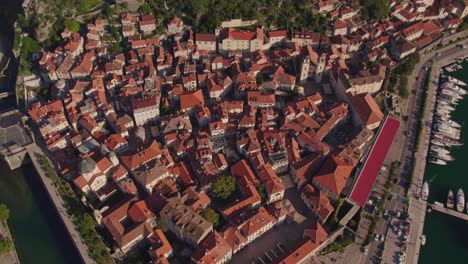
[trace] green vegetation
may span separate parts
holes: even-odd
[[[166,232],[169,230],[166,224],[162,218],[159,218],[156,220],[156,224],[157,228],[161,230],[161,231],[165,233]]]
[[[11,240],[7,239],[0,239],[0,255],[3,255],[9,252],[13,249],[13,244]]]
[[[128,3],[127,2],[123,2],[120,4],[123,9],[128,9]]]
[[[263,85],[264,81],[264,78],[262,74],[260,73],[256,75],[256,82],[259,87]]]
[[[398,66],[394,71],[397,74],[404,75],[408,75],[412,73],[417,63],[419,63],[420,59],[420,57],[419,53],[415,52],[416,53],[413,53],[408,56],[406,61]]]
[[[90,11],[103,4],[103,0],[73,0],[74,4],[77,8],[77,11],[81,13],[85,13]],[[54,0],[57,1],[61,1],[59,0]]]
[[[428,69],[425,81],[424,80],[423,92],[421,107],[418,114],[419,118],[417,125],[416,131],[418,131],[418,134],[416,138],[415,151],[416,149],[416,152],[419,147],[421,141],[424,136],[424,132],[423,123],[425,108],[426,110],[427,99],[430,83],[430,78],[432,71],[432,67]],[[416,157],[417,156],[413,155],[412,167],[411,168],[410,174],[409,185],[411,185],[413,181],[415,166],[416,162]]]
[[[362,7],[361,12],[363,19],[367,20],[368,18],[381,19],[388,17],[389,13],[389,5],[387,0],[361,0],[360,3]]]
[[[340,211],[340,210],[343,205],[345,201],[342,197],[338,198],[335,211],[334,210],[333,218],[335,222],[338,222],[338,215]]]
[[[264,183],[259,184],[261,185],[256,186],[257,192],[259,193],[262,203],[265,204],[267,200],[268,196],[266,191]]]
[[[214,180],[211,184],[211,194],[216,198],[224,200],[228,199],[236,189],[235,180],[234,176],[230,176],[224,175],[225,176],[221,176]]]
[[[420,62],[420,57],[419,53],[415,52],[415,53],[410,54],[405,62],[401,64],[391,73],[390,78],[390,87],[394,87],[399,77],[399,84],[398,88],[399,94],[402,98],[408,98],[410,94],[410,90],[408,86],[408,77],[413,71],[416,65]]]
[[[212,223],[214,227],[216,227],[218,226],[220,222],[219,221],[220,216],[216,211],[211,208],[206,208],[199,214],[208,221]]]
[[[343,235],[341,235],[332,243],[323,249],[320,255],[326,255],[330,253],[339,251],[342,252],[345,248],[353,243],[353,241],[352,237]]]
[[[176,15],[182,18],[186,24],[193,26],[200,32],[213,32],[216,27],[220,25],[222,21],[240,18],[244,20],[257,20],[259,24],[267,26],[276,25],[288,28],[297,28],[304,27],[305,29],[320,32],[325,32],[328,26],[328,19],[320,14],[313,13],[309,0],[260,0],[256,1],[234,0],[195,0],[191,1],[175,0],[166,3],[164,0],[147,0],[145,5],[140,6],[140,11],[146,13],[152,13],[166,21]]]
[[[80,28],[80,24],[75,20],[70,19],[66,19],[64,22],[64,27],[69,30],[73,32],[78,32]]]
[[[8,207],[5,204],[1,203],[0,204],[0,222],[4,222],[8,220],[10,215],[10,211]]]
[[[47,174],[51,179],[63,200],[68,213],[69,213],[72,220],[85,242],[94,260],[98,263],[113,263],[113,261],[103,242],[95,229],[96,223],[94,219],[80,200],[76,193],[72,189],[68,182],[56,174],[54,169],[45,156],[40,157],[41,165],[44,166]]]
[[[384,210],[384,204],[390,195],[389,191],[385,189],[383,194],[382,197],[379,202],[376,206],[376,209],[374,213],[374,217],[370,226],[369,227],[368,233],[362,245],[364,247],[368,245],[372,240],[375,236],[375,231],[378,224],[381,219],[381,215]]]
[[[352,231],[357,232],[359,227],[359,224],[361,220],[361,213],[362,209],[359,209],[359,210],[348,223],[347,225]]]
[[[162,105],[161,103],[161,113],[164,114],[168,114],[170,110],[170,108],[168,104],[163,103]]]
[[[403,98],[408,98],[410,93],[409,91],[408,82],[408,77],[406,76],[401,76],[400,78],[399,91],[399,95]]]
[[[14,49],[15,51],[19,51],[20,47],[21,39],[20,33],[15,30],[14,35]]]

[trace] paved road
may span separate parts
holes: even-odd
[[[428,144],[431,132],[432,114],[435,106],[436,94],[438,84],[438,80],[440,72],[440,67],[448,64],[454,60],[468,55],[468,51],[456,47],[450,46],[439,51],[440,55],[438,56],[425,56],[422,60],[433,60],[434,62],[432,72],[430,78],[430,85],[427,100],[427,106],[424,110],[424,115],[422,121],[424,129],[424,133],[421,144],[418,147],[416,154],[414,176],[413,183],[408,193],[408,197],[415,198],[419,196],[420,188],[422,186],[426,164]],[[408,263],[417,263],[418,261],[420,248],[420,236],[422,235],[424,223],[426,204],[424,201],[417,199],[413,199],[409,208],[409,212],[411,223],[410,238],[407,250],[407,259]],[[467,44],[468,40],[464,40],[461,44]]]
[[[420,165],[416,164],[414,183],[411,187],[409,194],[414,195],[418,194],[424,174],[424,170],[427,151],[427,144],[423,143],[428,142],[430,133],[430,127],[424,129],[428,134],[420,145],[420,149],[415,154],[416,148],[416,138],[418,135],[417,127],[419,120],[420,107],[422,107],[423,89],[424,81],[427,73],[424,68],[432,66],[432,60],[438,60],[437,64],[444,65],[454,58],[460,57],[463,51],[453,45],[437,51],[441,54],[437,57],[434,52],[421,56],[420,62],[416,65],[412,75],[409,76],[409,87],[415,87],[407,100],[402,100],[402,116],[408,116],[407,121],[402,125],[387,157],[385,163],[389,165],[391,161],[398,160],[401,162],[400,169],[399,182],[393,187],[391,192],[393,195],[392,199],[384,203],[384,208],[393,213],[397,211],[402,212],[406,206],[402,197],[406,196],[406,188],[409,180],[411,168],[413,160],[413,155],[417,155]],[[382,218],[376,229],[376,234],[385,236],[384,243],[377,241],[373,241],[369,246],[369,254],[362,263],[375,263],[377,260],[375,256],[385,248],[383,256],[384,263],[394,263],[396,259],[396,255],[400,250],[399,246],[400,238],[389,229],[391,218]],[[407,263],[417,263],[417,258],[419,255],[419,245],[424,219],[426,206],[424,202],[416,199],[414,199],[409,209],[409,213],[413,224],[410,235],[411,239],[408,244],[408,254],[412,260]],[[431,80],[435,80],[435,83],[431,83],[427,105],[431,106],[436,92],[439,69],[435,66],[432,72]],[[373,193],[377,196],[381,196],[384,189],[383,185],[388,177],[379,177],[374,188]],[[431,121],[427,122],[431,108],[426,107],[424,114],[425,119],[424,124],[431,124]]]
[[[48,176],[40,162],[39,157],[44,154],[42,151],[37,145],[33,144],[32,146],[28,147],[28,151],[35,168],[41,178],[43,185],[46,189],[58,213],[68,232],[68,234],[73,241],[76,248],[81,258],[84,263],[89,264],[95,263],[93,259],[91,258],[86,245],[72,222],[68,213],[64,206],[64,202],[61,197],[58,193],[52,181]]]

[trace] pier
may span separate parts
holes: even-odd
[[[456,210],[451,209],[434,204],[429,204],[429,205],[432,209],[445,214],[449,215],[468,221],[468,214],[463,213]]]

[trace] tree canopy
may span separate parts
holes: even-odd
[[[389,13],[389,5],[387,0],[361,0],[362,10],[361,9],[361,14],[365,20],[369,17],[376,19],[382,19],[388,17]]]
[[[257,190],[259,194],[263,204],[264,203],[265,203],[267,198],[267,194],[264,183],[262,183],[256,187]]]
[[[234,192],[236,188],[235,183],[235,178],[232,176],[220,176],[211,183],[211,192],[214,197],[219,199],[226,200]]]
[[[13,244],[11,240],[7,239],[0,239],[0,255],[3,255],[7,253],[13,248]]]
[[[169,1],[159,0],[147,0],[145,5],[140,6],[140,11],[147,13],[151,11],[153,14],[166,20],[176,15],[182,18],[186,24],[194,26],[198,32],[208,32],[212,33],[216,27],[220,25],[222,21],[233,19],[252,20],[257,20],[259,24],[267,26],[273,25],[277,25],[282,28],[294,28],[303,27],[309,30],[321,32],[325,32],[328,22],[325,16],[312,12],[309,0],[259,0],[255,1],[235,0],[194,0],[190,1],[178,0]]]
[[[219,223],[219,215],[216,211],[211,208],[206,208],[201,212],[201,216],[214,225],[212,226],[217,226]]]
[[[80,24],[75,20],[70,19],[66,19],[64,22],[64,26],[69,30],[74,32],[78,32],[80,28]]]
[[[9,220],[8,219],[10,214],[10,210],[9,209],[5,204],[1,203],[0,206],[0,220],[1,222]]]

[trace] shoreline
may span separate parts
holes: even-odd
[[[0,223],[1,227],[0,228],[0,234],[4,237],[8,239],[12,242],[12,249],[6,254],[2,256],[0,256],[0,260],[4,260],[4,258],[8,258],[9,261],[14,261],[12,262],[3,262],[6,263],[18,264],[22,263],[20,262],[16,248],[15,242],[12,237],[8,223],[8,221],[4,221],[6,222]]]
[[[58,214],[61,221],[64,227],[67,231],[67,233],[81,259],[82,263],[90,264],[95,262],[90,255],[89,250],[81,236],[72,222],[70,216],[67,211],[64,207],[64,202],[58,193],[51,180],[47,177],[46,173],[42,168],[38,159],[37,155],[44,155],[42,151],[38,146],[34,144],[28,148],[29,155],[32,161],[33,166],[40,178],[42,185],[46,191],[48,195],[50,201],[53,206]]]
[[[447,65],[451,64],[455,60],[465,53],[464,50],[459,49],[444,56],[438,56],[434,55],[424,59],[425,63],[433,61],[431,74],[429,77],[429,86],[426,99],[428,103],[421,118],[423,132],[419,133],[420,140],[423,140],[416,150],[415,168],[413,172],[414,179],[407,196],[413,198],[409,206],[408,210],[411,220],[411,224],[410,238],[408,243],[407,252],[408,259],[412,258],[410,263],[418,263],[421,246],[421,242],[420,238],[423,234],[424,225],[426,214],[427,202],[416,198],[419,197],[419,192],[423,182],[425,173],[429,144],[429,140],[432,133],[432,127],[427,125],[432,123],[432,114],[435,108],[436,95],[439,84],[440,74],[440,69]],[[436,52],[443,53],[454,48],[454,44]],[[460,43],[468,42],[467,40]]]

